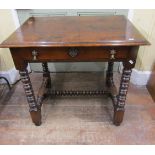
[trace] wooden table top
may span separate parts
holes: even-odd
[[[131,46],[148,45],[149,43],[140,33],[126,17],[122,16],[66,16],[62,17],[31,17],[0,45],[0,47],[6,48],[17,47],[54,47],[75,46]]]

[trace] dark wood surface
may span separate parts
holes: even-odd
[[[78,50],[76,55],[75,56],[71,56],[69,52],[73,48],[65,47],[26,47],[24,48],[10,48],[14,61],[16,68],[20,70],[21,69],[22,69],[26,61],[27,62],[45,62],[43,61],[52,62],[63,62],[61,61],[70,62],[82,62],[99,61],[101,62],[110,60],[113,61],[122,61],[127,59],[130,52],[131,47],[115,47],[111,48],[107,47],[80,47],[74,48]],[[32,54],[35,50],[36,54],[35,59],[34,58],[33,54]],[[114,56],[113,54],[111,54],[111,50],[115,50]]]
[[[120,125],[123,119],[125,108],[125,103],[132,69],[135,65],[138,51],[140,45],[149,45],[149,43],[138,31],[131,23],[130,21],[123,16],[106,16],[104,17],[36,17],[30,18],[5,41],[0,46],[1,47],[5,48],[9,47],[16,67],[20,72],[21,77],[28,102],[33,123],[36,125],[41,125],[41,107],[44,97],[48,95],[49,89],[52,89],[52,85],[48,68],[47,62],[66,62],[73,61],[71,62],[84,61],[105,61],[109,62],[107,71],[106,82],[107,86],[105,91],[73,91],[75,90],[67,91],[50,91],[57,96],[58,94],[67,95],[83,95],[87,94],[92,95],[103,94],[107,91],[113,102],[114,110],[114,114],[113,121],[115,125]],[[28,62],[43,62],[43,81],[36,98],[34,93],[27,69]],[[123,62],[123,71],[119,89],[119,93],[118,94],[113,79],[113,64],[117,61]]]
[[[0,45],[0,47],[39,47],[44,46],[48,47],[81,46],[126,46],[145,45],[149,43],[139,32],[126,17],[122,16],[104,16],[100,17],[94,16],[83,16],[75,17],[77,16],[72,16],[68,17],[31,17],[6,40]]]

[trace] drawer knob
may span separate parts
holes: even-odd
[[[111,51],[110,49],[110,59],[115,59],[116,50],[112,49]]]
[[[36,61],[37,60],[38,52],[35,50],[32,51],[33,60]]]
[[[78,55],[79,51],[77,48],[70,48],[68,54],[72,57],[76,57]]]

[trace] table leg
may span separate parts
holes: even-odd
[[[109,87],[114,86],[113,77],[113,68],[114,62],[108,62],[108,67],[106,75],[106,85]]]
[[[41,125],[41,107],[38,106],[36,101],[34,93],[30,79],[27,69],[23,70],[20,70],[19,72],[21,77],[21,81],[22,81],[25,92],[29,106],[30,110],[29,109],[31,117],[34,124],[37,126]]]
[[[117,103],[117,91],[116,87],[114,83],[113,76],[113,68],[114,62],[108,62],[108,68],[106,74],[106,82],[107,90],[109,91],[111,99],[112,99],[114,107],[115,107],[115,106]]]
[[[50,72],[49,71],[47,62],[43,62],[45,63],[42,63],[43,71],[43,77],[47,77],[48,79],[46,87],[49,88],[51,88],[51,81]]]
[[[115,107],[114,105],[114,124],[118,126],[123,120],[124,112],[125,108],[125,104],[127,92],[128,90],[129,84],[131,73],[132,72],[131,68],[128,68],[124,67],[122,75],[120,84],[119,93],[117,97],[117,103]]]
[[[49,73],[47,62],[43,62],[45,63],[42,63],[43,71],[43,80],[40,88],[39,89],[37,96],[37,103],[39,106],[40,107],[41,107],[44,99],[46,98],[50,88],[51,88],[51,84],[50,71]]]

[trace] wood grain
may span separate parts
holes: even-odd
[[[150,44],[139,32],[127,18],[123,16],[84,16],[75,17],[71,16],[69,17],[31,17],[20,27],[5,41],[0,45],[0,47],[43,47],[48,47],[81,46],[126,46],[145,45]]]

